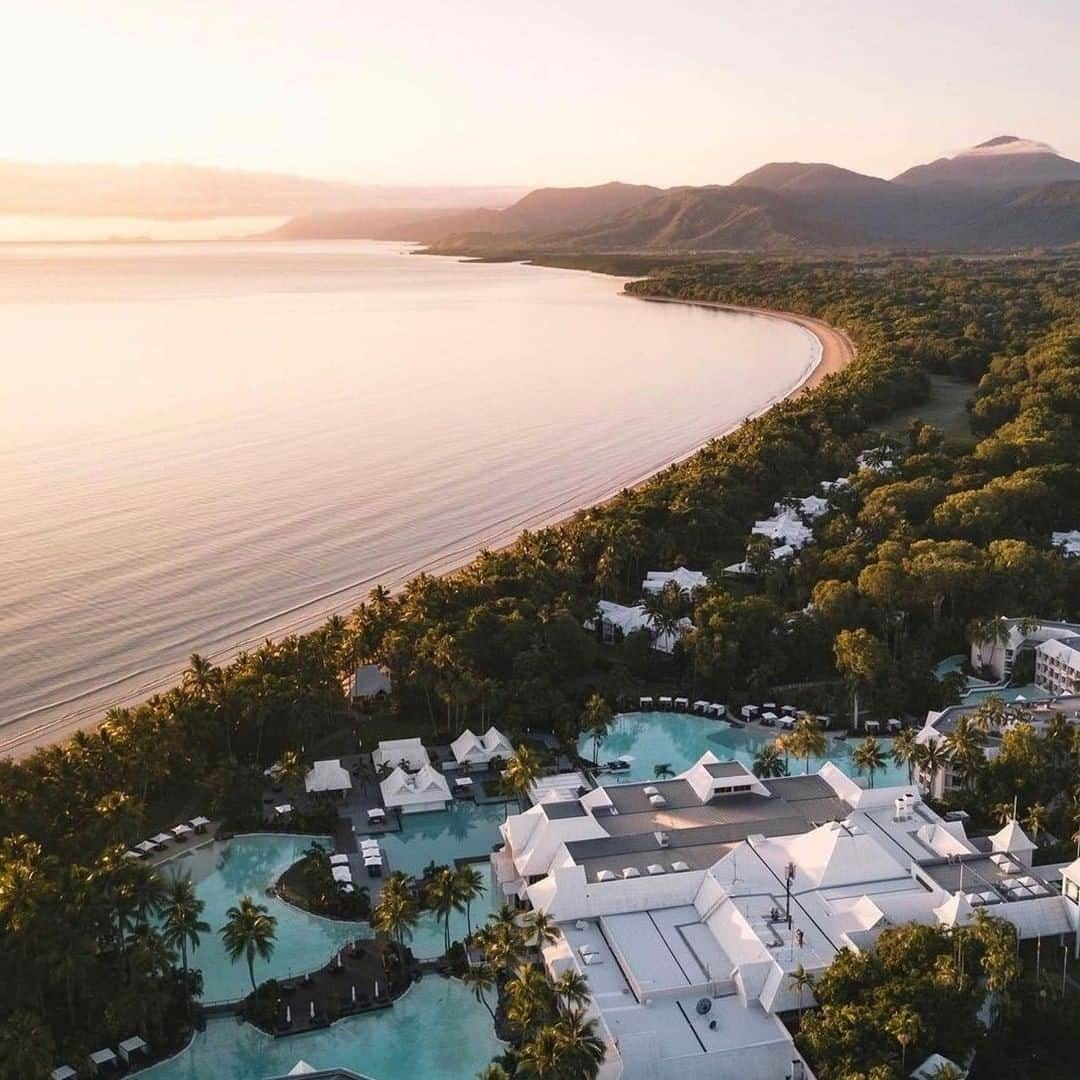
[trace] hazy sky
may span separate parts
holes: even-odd
[[[1005,132],[1041,139],[1080,159],[1080,4],[1072,0],[946,0],[897,2],[802,0],[541,0],[534,2],[466,0],[3,0],[0,10],[0,158],[39,161],[174,161],[288,171],[375,183],[571,184],[620,179],[661,184],[726,182],[768,160],[824,160],[889,177],[906,166]]]

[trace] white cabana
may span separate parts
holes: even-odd
[[[139,1052],[145,1052],[147,1049],[147,1044],[141,1037],[133,1036],[119,1043],[118,1048],[120,1056],[126,1064],[130,1065],[132,1055]]]
[[[340,793],[352,789],[352,779],[348,771],[343,767],[339,759],[328,759],[314,762],[312,768],[305,776],[305,788],[308,793],[316,793],[329,792]]]
[[[467,729],[450,744],[454,760],[447,763],[446,768],[456,768],[464,766],[485,766],[494,758],[508,760],[514,755],[514,749],[508,738],[492,725],[482,736],[475,735],[472,731]]]
[[[399,809],[404,814],[429,811],[444,810],[451,799],[451,793],[445,777],[427,764],[412,775],[399,766],[379,784],[383,803],[388,807]]]
[[[170,830],[177,839],[181,839],[193,831],[190,825],[182,823],[174,827]]]
[[[380,741],[372,754],[372,762],[376,769],[385,765],[395,768],[403,766],[410,771],[418,771],[424,766],[430,764],[429,753],[417,736],[413,738]]]
[[[386,697],[390,694],[392,687],[391,679],[384,669],[376,664],[358,665],[351,679],[351,697],[353,702],[357,703]]]
[[[169,842],[173,838],[168,834],[164,833],[160,833],[150,838],[154,845],[161,846]]]
[[[135,845],[135,850],[145,855],[155,850],[155,844],[150,840],[145,840]]]
[[[351,871],[348,866],[333,866],[331,870],[333,878],[336,882],[343,883],[351,883],[353,879]]]
[[[274,808],[275,813],[279,816],[285,816],[293,812],[293,805],[285,803],[285,804],[276,805]]]
[[[104,1048],[93,1052],[89,1055],[89,1059],[95,1068],[100,1068],[111,1065],[115,1065],[117,1058],[115,1053],[109,1048]]]
[[[61,1065],[52,1071],[50,1075],[51,1080],[73,1080],[78,1077],[76,1070],[70,1066],[66,1065]]]
[[[189,823],[195,830],[196,832],[200,832],[206,829],[210,824],[210,820],[203,816],[198,816],[191,819]]]
[[[661,592],[670,584],[676,585],[682,594],[689,596],[696,590],[705,588],[707,584],[707,577],[703,572],[689,570],[685,567],[680,566],[670,571],[648,571],[642,585],[643,593],[657,594]]]
[[[688,618],[680,619],[674,631],[656,631],[653,618],[640,603],[632,608],[601,599],[596,606],[596,614],[584,623],[585,628],[599,633],[605,642],[610,643],[639,631],[648,631],[652,640],[652,646],[655,650],[670,654],[685,632],[693,629],[693,625]]]

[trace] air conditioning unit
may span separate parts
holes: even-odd
[[[667,832],[659,831],[654,834],[659,847],[665,848],[670,846],[670,838]]]

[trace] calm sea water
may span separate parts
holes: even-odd
[[[815,362],[818,344],[805,330],[779,321],[623,298],[617,279],[520,265],[481,265],[407,254],[401,246],[358,242],[270,244],[0,246],[0,552],[0,752],[18,752],[99,715],[108,706],[168,686],[193,650],[219,658],[271,635],[312,626],[333,610],[346,610],[378,582],[395,587],[419,570],[438,571],[632,483],[786,393]]]

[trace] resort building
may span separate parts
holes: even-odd
[[[705,588],[708,583],[706,574],[680,566],[670,571],[648,571],[642,585],[643,593],[656,594],[660,593],[670,584],[674,584],[685,596],[690,597],[694,591]]]
[[[380,741],[371,755],[374,768],[400,766],[409,771],[417,771],[430,763],[429,753],[418,737],[404,739]]]
[[[1080,625],[1063,622],[1047,621],[1032,625],[1030,620],[1018,618],[1006,618],[1001,620],[1003,627],[1002,639],[992,641],[972,641],[970,660],[972,667],[977,671],[985,671],[997,681],[1006,681],[1012,677],[1016,662],[1021,653],[1028,650],[1036,651],[1039,646],[1050,641],[1080,637]]]
[[[1059,550],[1064,556],[1069,558],[1080,557],[1080,530],[1053,532],[1051,538],[1051,545]]]
[[[328,792],[341,795],[352,789],[352,778],[348,770],[343,767],[339,759],[315,761],[305,778],[305,791],[310,794],[324,793]]]
[[[584,623],[585,628],[598,634],[605,643],[615,643],[636,632],[645,631],[650,635],[653,649],[669,654],[673,652],[675,646],[685,633],[695,627],[688,618],[681,618],[674,630],[658,630],[653,617],[641,604],[630,607],[602,600],[597,603],[596,615]]]
[[[380,782],[380,791],[383,803],[388,808],[397,809],[403,814],[445,810],[451,799],[449,786],[444,776],[430,765],[425,763],[416,773],[411,773],[399,766]]]
[[[385,698],[391,693],[392,683],[389,674],[380,665],[368,664],[357,667],[351,679],[350,698],[354,704],[361,704]]]
[[[486,767],[494,758],[506,761],[513,756],[514,749],[508,738],[492,725],[481,737],[476,735],[468,728],[450,744],[452,759],[445,762],[443,768],[449,770],[473,767]]]
[[[505,895],[546,913],[559,927],[560,937],[543,951],[551,975],[573,968],[586,979],[591,991],[590,1010],[609,1049],[603,1075],[631,1080],[733,1076],[753,1080],[810,1074],[779,1016],[813,1004],[812,995],[792,977],[798,968],[817,976],[842,949],[869,949],[884,929],[914,921],[949,927],[968,922],[980,906],[1013,923],[1022,938],[1076,933],[1080,919],[1080,860],[1070,866],[1030,866],[1033,846],[1015,822],[992,838],[969,839],[961,822],[946,821],[923,803],[915,786],[867,789],[828,763],[816,774],[761,781],[741,764],[707,754],[672,780],[540,793],[540,801],[501,826],[504,847],[492,855],[493,871]]]
[[[1071,723],[1080,724],[1080,694],[1029,703],[1021,696],[1005,707],[1005,722],[999,730],[993,729],[986,732],[983,753],[988,761],[1000,754],[1002,733],[1016,723],[1028,723],[1038,730],[1046,724],[1050,717],[1060,712]],[[963,716],[971,717],[980,707],[979,703],[964,703],[928,713],[923,728],[916,734],[916,741],[922,745],[929,743],[944,743],[949,733],[955,728],[957,720]],[[923,790],[935,799],[942,799],[947,793],[962,790],[963,780],[947,762],[933,775],[919,768],[916,774]]]
[[[1055,696],[1080,694],[1080,632],[1075,636],[1048,640],[1035,648],[1035,685]]]

